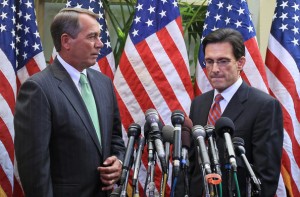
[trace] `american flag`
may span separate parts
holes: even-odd
[[[268,87],[264,65],[264,63],[260,54],[256,38],[256,34],[246,0],[208,0],[208,5],[205,22],[203,27],[203,31],[201,41],[203,40],[205,36],[216,29],[228,27],[229,28],[233,28],[237,30],[242,34],[244,39],[244,43],[246,47],[246,58],[247,62],[243,69],[242,78],[249,84],[266,92],[268,92]],[[198,95],[213,89],[209,82],[206,75],[206,69],[203,63],[204,61],[204,56],[201,44],[199,54],[199,60],[198,64],[196,68],[196,73],[195,94]]]
[[[284,136],[283,153],[281,173],[282,176],[280,180],[277,192],[277,196],[300,196],[300,112],[300,46],[299,48],[300,40],[299,30],[300,24],[299,20],[300,12],[300,0],[277,0],[277,2],[269,39],[266,58],[266,72],[270,87],[270,93],[278,99],[281,103],[284,116]]]
[[[101,72],[106,75],[111,79],[113,79],[115,70],[115,63],[114,56],[113,54],[111,45],[109,32],[107,27],[107,23],[105,17],[105,13],[102,1],[100,0],[70,0],[66,2],[66,7],[71,7],[84,8],[89,10],[99,15],[98,21],[100,25],[100,31],[101,29],[100,38],[102,42],[103,42],[104,46],[100,51],[99,55],[97,59],[97,62],[94,66],[90,67]],[[54,47],[50,62],[52,62],[55,57],[57,53]]]
[[[144,113],[150,108],[156,109],[159,113],[160,119],[165,125],[171,125],[171,112],[178,109],[188,115],[191,101],[193,97],[193,89],[190,76],[189,66],[189,62],[183,36],[182,22],[177,1],[175,0],[138,0],[135,9],[135,15],[126,41],[125,48],[115,75],[114,82],[118,99],[123,128],[123,136],[127,136],[125,129],[133,122],[140,124],[143,128],[145,121],[145,117]],[[147,160],[147,153],[144,151],[139,179],[140,183],[143,188],[145,183]],[[155,181],[157,190],[158,190],[161,177],[161,170],[159,165],[156,165],[155,174]],[[170,176],[166,192],[169,196],[171,180]]]
[[[46,65],[36,21],[33,0],[20,0],[16,1],[10,0],[2,0],[0,4],[0,196],[15,196],[19,197],[23,196],[19,178],[16,168],[16,164],[14,152],[14,135],[13,116],[17,92],[20,85],[23,82],[31,75],[43,69]]]

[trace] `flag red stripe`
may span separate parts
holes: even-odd
[[[14,151],[13,140],[8,129],[6,125],[2,119],[1,117],[0,119],[0,140],[3,144],[9,155],[11,162],[14,163]]]
[[[2,188],[8,197],[12,196],[12,186],[9,181],[8,178],[3,170],[1,166],[0,167],[0,184]]]
[[[126,55],[125,56],[125,52],[122,56],[120,61],[123,63],[119,66],[120,71],[126,80],[133,94],[144,112],[148,109],[150,108],[154,108],[154,106],[150,98],[142,85],[142,84],[137,82],[138,77],[129,62]],[[142,161],[145,167],[149,163],[146,155],[148,155],[148,151],[149,150],[145,151],[142,157]],[[161,171],[157,165],[155,167],[155,174],[161,174]],[[159,183],[160,182],[156,183],[159,189]],[[125,68],[126,66],[126,69],[122,69],[124,65]],[[131,124],[129,123],[127,122],[127,124]],[[147,146],[145,146],[146,150]],[[124,122],[124,119],[122,119],[123,121]],[[122,124],[125,126],[124,123]]]
[[[297,94],[296,85],[294,80],[290,73],[286,68],[278,59],[268,48],[267,51],[267,57],[266,62],[273,62],[267,65],[271,72],[272,72],[288,91],[290,94],[293,100],[294,105],[297,119],[300,121],[300,99],[299,101],[300,95]]]
[[[24,193],[20,184],[17,180],[15,176],[14,177],[14,186],[13,197],[19,197],[24,196]]]
[[[114,77],[114,74],[111,69],[109,65],[109,63],[106,57],[102,58],[98,60],[98,64],[102,73],[109,77],[112,81]]]
[[[38,65],[34,59],[35,58],[31,58],[27,63],[25,66],[26,66],[27,71],[29,75],[30,76],[40,71],[40,69]]]
[[[291,170],[291,165],[289,157],[285,150],[283,148],[282,157],[282,164],[287,171],[288,173],[288,175],[285,175],[285,179],[287,178],[286,176],[288,176],[288,180],[285,180],[285,186],[287,184],[289,184],[290,185],[286,187],[289,188],[293,189],[291,190],[293,191],[288,190],[290,195],[292,196],[294,195],[296,197],[296,196],[300,196],[300,192],[298,191],[297,186],[292,176],[291,176],[292,174],[290,168]],[[290,193],[293,192],[293,195]],[[288,181],[289,183],[286,182]]]
[[[144,88],[140,81],[137,80],[139,79],[138,77],[132,66],[128,60],[128,59],[124,52],[123,54],[120,61],[123,64],[120,64],[119,68],[122,74],[126,80],[130,89],[144,112],[148,109],[150,108],[154,108],[154,104],[153,104],[151,99]]]
[[[255,37],[252,37],[252,38],[244,42],[245,45],[249,53],[249,54],[254,62],[256,67],[258,70],[266,86],[267,88],[268,86],[269,88],[267,79],[264,64],[261,55],[259,51],[258,45],[256,40]]]
[[[242,71],[241,75],[242,79],[248,84],[250,85],[251,84],[244,71],[243,73]]]
[[[161,31],[157,32],[157,36],[159,39],[166,52],[173,64],[185,88],[191,99],[193,98],[193,89],[192,84],[190,79],[190,75],[187,68],[186,70],[186,64],[182,55],[177,47],[174,42],[166,28],[163,28]],[[179,20],[182,17],[178,17],[176,21],[178,21],[177,22],[182,20]],[[182,24],[178,24],[179,27]]]
[[[293,123],[292,124],[292,119],[290,115],[286,109],[282,104],[281,106],[283,114],[283,117],[284,127],[288,134],[292,143],[292,148],[294,157],[296,162],[298,166],[299,169],[300,167],[300,153],[299,155],[298,150],[300,150],[300,147],[295,137]],[[274,93],[270,90],[270,94],[274,97],[275,97]]]
[[[0,85],[1,83],[0,89],[0,93],[4,99],[7,103],[12,113],[13,114],[14,114],[15,100],[14,92],[9,82],[0,69]]]
[[[143,40],[135,46],[141,57],[143,61],[145,66],[149,72],[153,79],[160,93],[163,97],[166,102],[166,103],[171,111],[179,109],[180,110],[184,111],[174,92],[162,70],[155,58],[152,51],[149,47],[147,43]]]
[[[128,128],[130,124],[134,122],[133,118],[132,117],[127,108],[122,99],[117,91],[115,91],[116,93],[116,95],[118,103],[120,115],[122,122],[123,125],[125,129]]]

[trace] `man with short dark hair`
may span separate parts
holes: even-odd
[[[241,137],[244,141],[245,145],[246,155],[261,183],[261,197],[273,197],[276,193],[280,172],[283,141],[283,120],[281,107],[278,101],[269,95],[255,88],[248,86],[242,79],[240,75],[246,63],[244,42],[241,34],[234,29],[224,28],[215,31],[206,36],[202,43],[204,52],[207,76],[214,89],[203,94],[195,98],[191,104],[190,117],[194,125],[200,125],[204,126],[208,124],[214,125],[217,120],[218,115],[230,118],[233,122],[235,126],[235,131],[232,137]],[[198,163],[195,145],[191,147],[190,156],[190,197],[202,197],[204,192],[202,172]],[[231,183],[232,187],[228,189],[228,177],[229,173],[224,169],[227,162],[224,157],[226,153],[224,139],[217,136],[217,145],[219,152],[222,174],[222,178],[223,196],[229,196],[231,191],[233,196],[237,196],[237,189],[234,182]],[[247,170],[241,159],[242,158],[236,157],[238,166],[237,172],[240,190],[243,197],[247,196],[246,191],[246,182]],[[181,185],[177,189],[176,197],[183,196]],[[212,108],[218,103],[218,110],[213,112]]]

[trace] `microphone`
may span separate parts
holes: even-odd
[[[145,142],[145,137],[141,136],[140,137],[138,143],[138,150],[137,148],[136,158],[134,164],[134,169],[132,185],[135,186],[137,186],[138,176],[141,163],[141,158],[143,153]]]
[[[157,111],[154,109],[148,109],[145,113],[145,115],[146,123],[150,125],[151,128],[149,134],[150,135],[149,137],[154,140],[155,149],[161,164],[162,170],[165,174],[167,171],[167,164],[165,158],[166,157],[162,141],[161,132],[159,128],[158,121],[159,123],[159,117]]]
[[[261,189],[260,185],[261,183],[259,179],[256,176],[245,154],[244,141],[242,138],[238,137],[234,137],[232,140],[232,141],[234,145],[235,151],[239,157],[240,156],[241,156],[244,163],[245,164],[251,179],[255,186],[255,189],[253,190],[254,194],[254,196],[258,196],[260,193]]]
[[[165,125],[162,129],[162,135],[164,143],[166,156],[165,158],[168,166],[169,166],[170,152],[170,144],[173,144],[174,128],[173,126],[169,125]],[[168,168],[169,170],[169,167]]]
[[[210,154],[211,162],[214,167],[214,172],[220,175],[222,175],[220,167],[219,159],[219,155],[218,150],[216,145],[215,136],[215,127],[212,125],[206,125],[204,127],[206,134],[206,138],[208,142],[208,150]]]
[[[233,121],[230,118],[226,117],[221,117],[216,121],[215,128],[216,133],[221,137],[225,139],[225,143],[228,154],[229,160],[230,165],[231,163],[231,169],[232,167],[233,171],[237,171],[237,166],[235,157],[235,153],[234,151],[232,142],[231,137],[233,135],[235,128]]]
[[[190,149],[191,139],[191,130],[193,126],[193,124],[190,118],[189,117],[185,117],[184,122],[182,127],[182,131],[181,136],[182,141],[181,158],[181,163],[183,168],[189,166],[188,153],[189,147]]]
[[[196,125],[192,127],[192,132],[193,136],[197,143],[199,147],[200,156],[201,158],[202,164],[205,170],[206,174],[210,174],[212,173],[210,165],[210,161],[207,150],[205,143],[205,139],[204,141],[206,134],[204,128],[200,125]]]
[[[120,180],[120,184],[123,185],[126,179],[128,171],[131,167],[131,159],[133,154],[135,141],[139,136],[141,133],[141,128],[139,124],[133,123],[129,126],[127,134],[129,138],[125,155],[124,162],[123,160],[122,172]]]
[[[179,175],[180,167],[181,149],[181,133],[182,125],[184,121],[184,114],[183,112],[179,110],[174,110],[176,111],[172,112],[171,119],[171,121],[174,127],[174,141],[172,158],[173,160],[173,170],[174,176],[178,176]]]

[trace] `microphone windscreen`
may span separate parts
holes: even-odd
[[[190,148],[191,140],[190,142],[191,134],[191,130],[193,126],[193,124],[190,118],[189,117],[185,117],[184,123],[183,123],[181,135],[182,143],[182,147]]]
[[[212,125],[208,125],[210,124],[204,126],[204,127],[206,134],[206,138],[212,137],[216,137],[215,134],[215,127]]]
[[[146,139],[148,139],[148,135],[151,130],[151,125],[147,122],[145,122],[144,127],[144,135]],[[162,131],[163,126],[164,126],[162,122],[159,120],[158,123],[159,130]]]
[[[215,126],[215,130],[217,134],[221,137],[223,137],[223,135],[226,131],[227,132],[232,136],[235,129],[235,126],[233,122],[230,118],[226,117],[220,117],[216,122]]]
[[[141,127],[140,125],[136,123],[132,123],[128,128],[128,132],[127,133],[128,137],[132,136],[136,139],[140,136],[141,132]]]
[[[145,116],[146,122],[150,124],[156,122],[160,121],[159,120],[159,117],[158,112],[154,109],[151,108],[149,109],[145,112]]]
[[[205,138],[206,134],[205,130],[204,129],[201,125],[196,125],[192,127],[192,134],[195,140],[199,137],[201,136],[201,137]]]
[[[170,142],[168,143],[173,144],[174,131],[174,127],[170,125],[165,125],[162,129],[162,133],[163,141],[166,142]]]
[[[244,146],[244,140],[242,138],[238,137],[235,137],[232,139],[232,143],[237,146]]]
[[[234,146],[236,154],[239,156],[246,153],[244,146],[244,140],[242,138],[238,137],[234,137],[232,140],[232,142]]]

